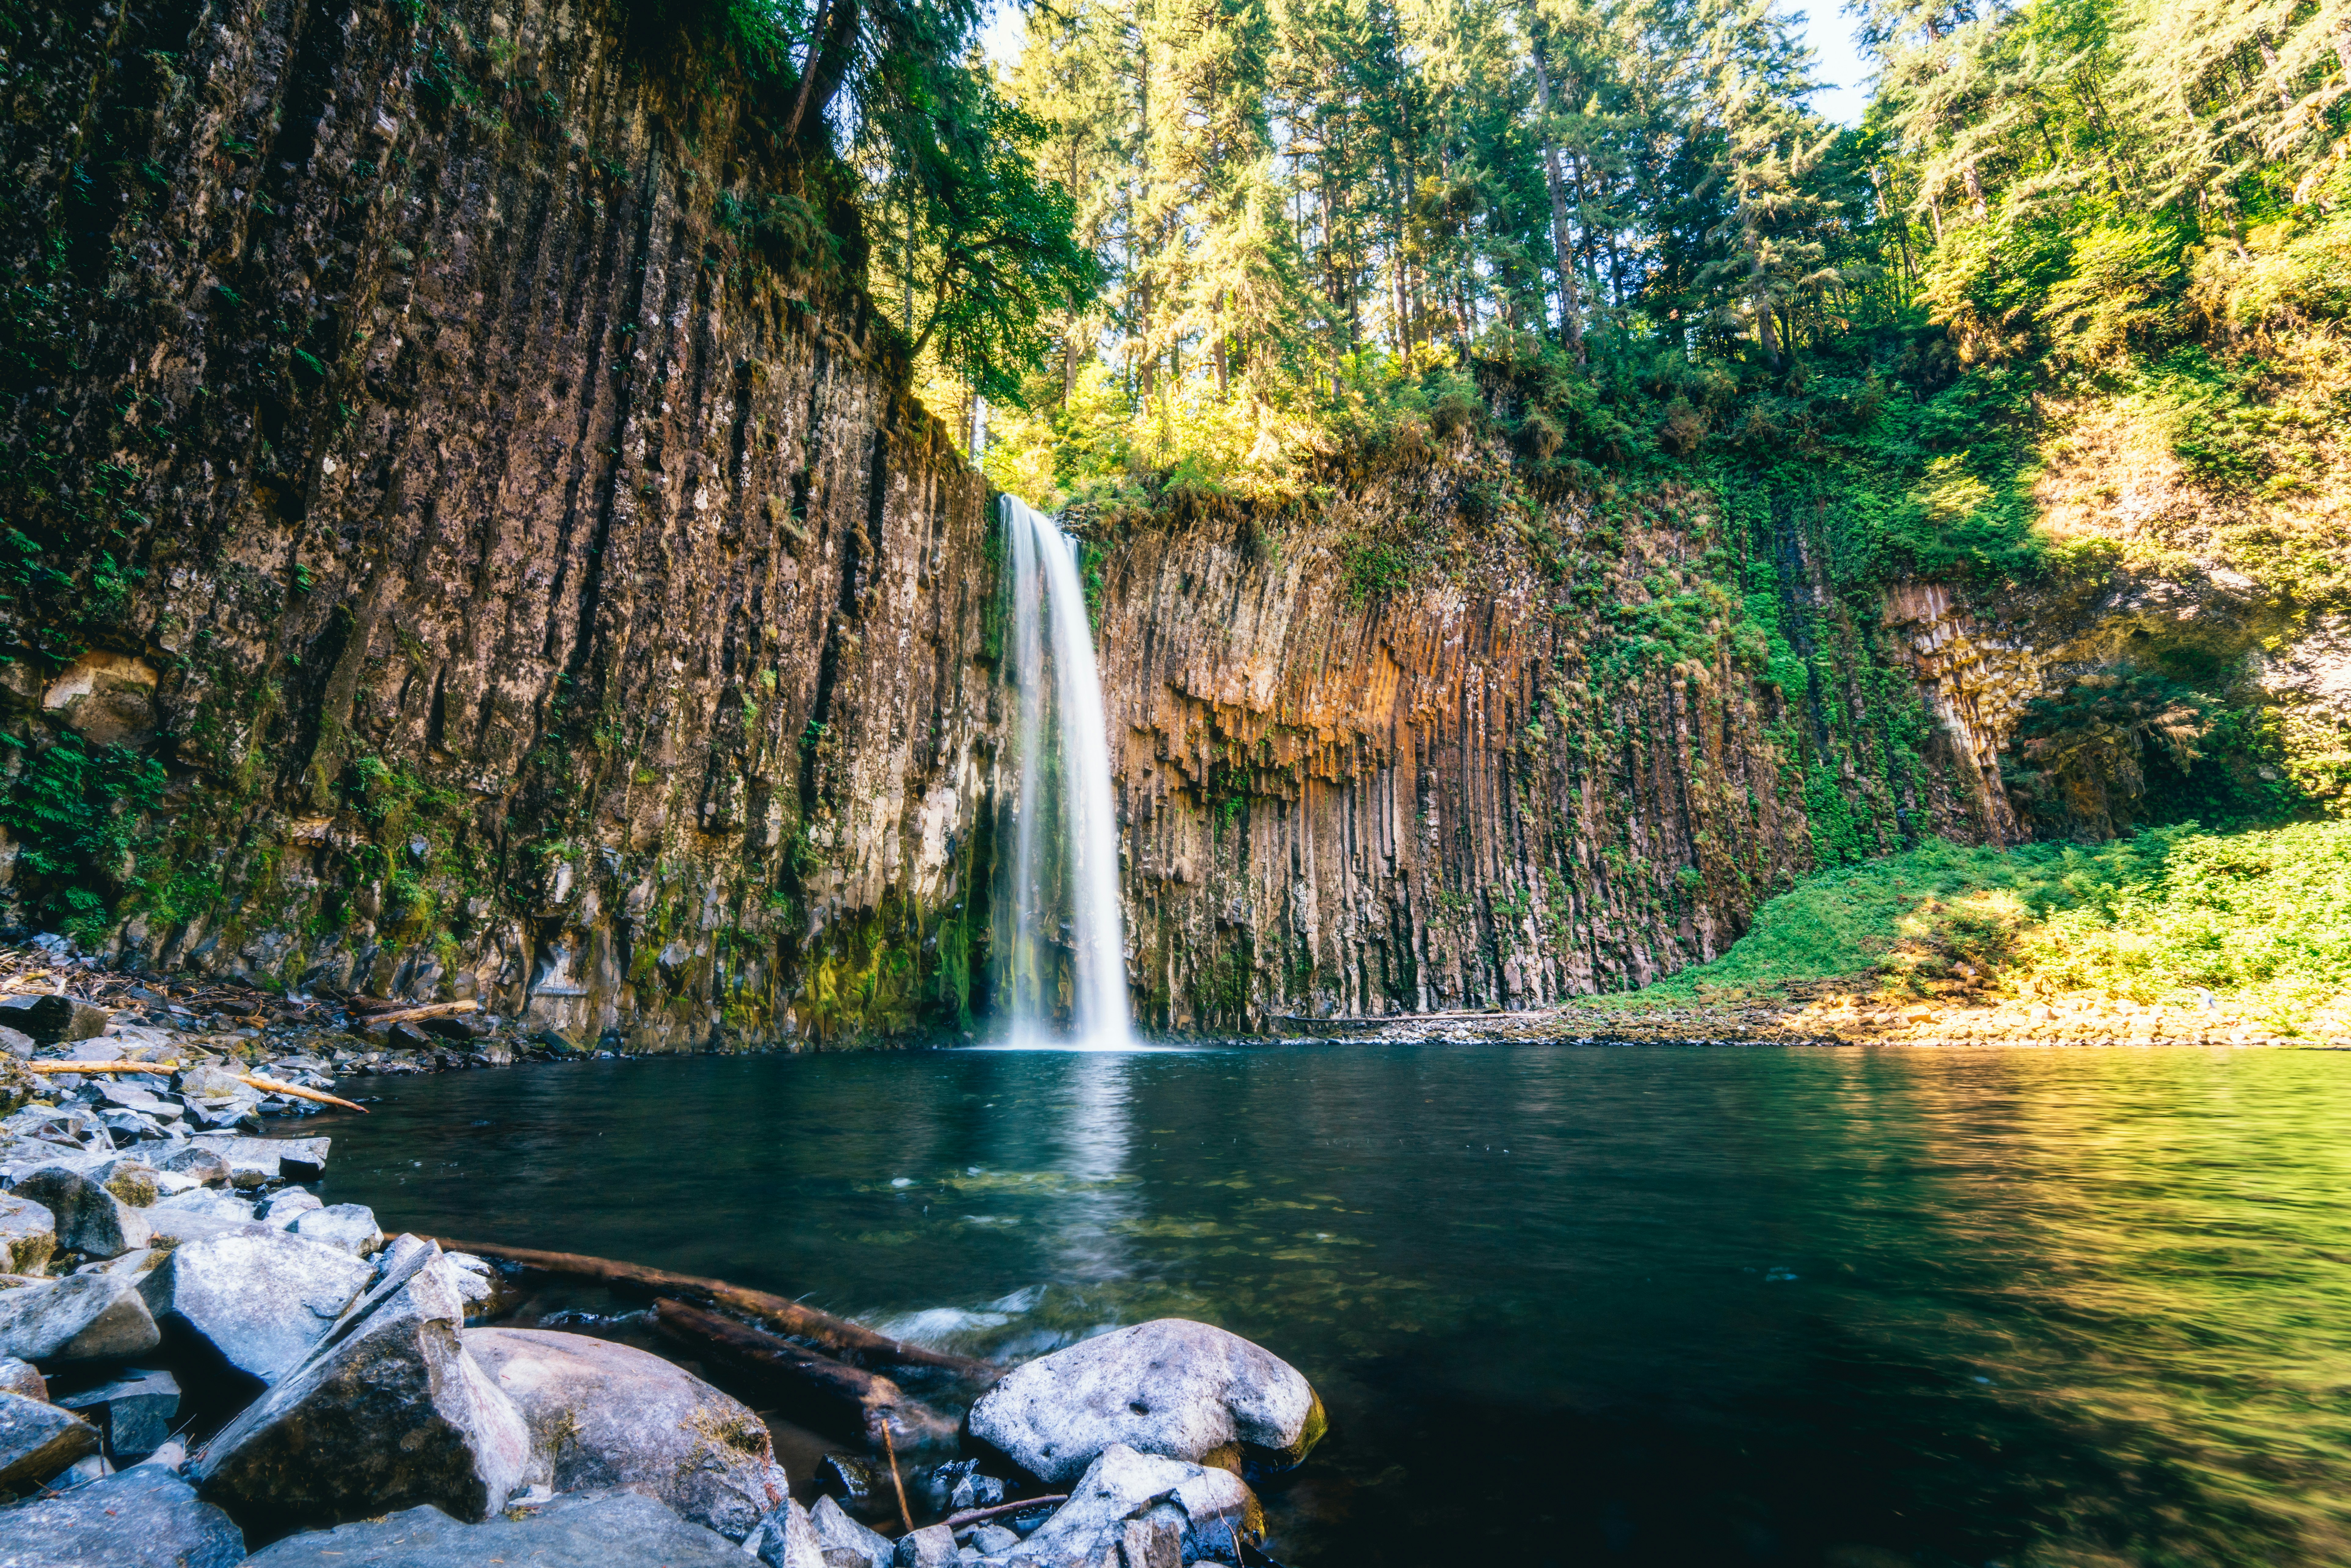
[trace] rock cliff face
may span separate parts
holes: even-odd
[[[925,1000],[961,1007],[955,931],[986,789],[986,493],[905,388],[887,330],[814,245],[799,175],[726,82],[683,78],[604,5],[482,0],[444,7],[140,1],[18,11],[0,139],[9,179],[5,555],[10,770],[89,820],[5,849],[16,894],[67,915],[125,892],[141,914],[112,940],[151,961],[379,992],[473,996],[583,1040],[611,1032],[645,1050],[905,1019]],[[91,809],[108,768],[131,810]]]
[[[1489,515],[1477,497],[1508,459],[1468,438],[1334,495],[1314,517],[1271,528],[1176,510],[1118,531],[1103,555],[1098,640],[1125,820],[1133,974],[1145,1018],[1182,1028],[1261,1022],[1269,1017],[1515,1007],[1635,986],[1718,955],[1746,930],[1755,906],[1816,863],[1815,827],[1825,821],[1855,853],[1938,826],[1970,839],[1998,829],[1920,714],[1910,677],[1820,595],[1798,555],[1780,591],[1748,596],[1749,547],[1707,497],[1682,493],[1603,510],[1571,497],[1530,514]],[[1431,561],[1397,584],[1366,582],[1360,562],[1364,539],[1439,540]],[[1821,669],[1810,705],[1789,670]]]

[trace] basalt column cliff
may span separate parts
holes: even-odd
[[[990,671],[977,663],[992,591],[984,487],[906,392],[904,368],[828,232],[850,233],[728,86],[674,65],[683,45],[598,4],[141,4],[19,11],[0,138],[13,194],[5,214],[7,766],[58,819],[1,847],[17,908],[156,964],[414,998],[472,997],[578,1041],[668,1050],[961,1012],[968,972],[961,936],[986,785]]]

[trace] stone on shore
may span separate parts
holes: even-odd
[[[1327,1423],[1320,1399],[1302,1375],[1270,1353],[1219,1328],[1186,1320],[1160,1319],[1096,1336],[1019,1366],[998,1381],[970,1410],[970,1432],[1045,1482],[1059,1484],[1078,1476],[1113,1444],[1195,1464],[1236,1458],[1279,1469],[1296,1465],[1321,1437]]]
[[[533,1450],[529,1479],[565,1493],[626,1485],[647,1490],[685,1519],[740,1541],[788,1497],[788,1479],[775,1461],[769,1432],[750,1408],[659,1356],[629,1346],[571,1333],[495,1328],[465,1329],[462,1343],[503,1393],[513,1400],[530,1429]]]
[[[35,1055],[37,1042],[16,1028],[0,1023],[0,1051],[21,1061],[28,1061]]]
[[[64,1397],[57,1403],[101,1427],[107,1435],[110,1452],[118,1460],[139,1458],[157,1451],[167,1441],[181,1402],[181,1389],[169,1371],[132,1371],[100,1387]]]
[[[229,1184],[241,1188],[259,1186],[278,1179],[296,1182],[316,1180],[323,1174],[331,1140],[325,1136],[277,1139],[203,1133],[191,1136],[190,1144],[218,1155],[227,1165]]]
[[[1261,1516],[1249,1487],[1229,1471],[1140,1453],[1122,1443],[1109,1446],[1071,1490],[1069,1500],[1008,1555],[1011,1563],[1040,1568],[1091,1568],[1122,1549],[1135,1568],[1173,1568],[1205,1558],[1238,1563],[1239,1542],[1253,1542],[1262,1534]]]
[[[30,1174],[16,1183],[15,1193],[48,1209],[55,1218],[57,1246],[94,1258],[110,1258],[148,1245],[152,1232],[144,1213],[126,1202],[89,1175],[61,1166],[48,1166]]]
[[[26,1035],[37,1044],[47,1045],[93,1039],[101,1033],[111,1015],[108,1009],[63,995],[13,995],[0,998],[0,1023]]]
[[[432,1506],[416,1507],[382,1518],[284,1539],[246,1559],[244,1568],[480,1568],[494,1563],[548,1568],[747,1568],[742,1549],[705,1528],[681,1520],[655,1500],[632,1491],[585,1497],[560,1498],[534,1512],[474,1524],[460,1523]]]
[[[227,1162],[218,1151],[193,1142],[186,1142],[154,1155],[151,1162],[158,1170],[187,1176],[206,1186],[223,1186],[229,1184],[231,1173]]]
[[[46,1380],[38,1369],[26,1361],[12,1356],[0,1355],[0,1389],[47,1403],[48,1394]]]
[[[945,1524],[935,1524],[915,1531],[898,1539],[894,1545],[893,1568],[955,1568],[961,1559],[951,1531]]]
[[[303,1213],[323,1208],[323,1201],[306,1188],[287,1187],[271,1195],[256,1206],[255,1216],[262,1222],[281,1229],[289,1228]]]
[[[12,1393],[0,1393],[0,1485],[46,1481],[99,1447],[98,1428],[68,1410]]]
[[[265,1383],[275,1382],[305,1356],[367,1285],[373,1271],[366,1263],[338,1249],[248,1223],[184,1242],[149,1275],[141,1288],[155,1321],[176,1343],[199,1342],[230,1368]]]
[[[0,1292],[0,1354],[27,1361],[47,1364],[123,1358],[141,1354],[159,1344],[158,1325],[142,1298],[139,1281],[102,1272],[78,1274],[53,1282],[39,1282]]]
[[[37,1274],[44,1269],[57,1246],[57,1218],[46,1206],[13,1193],[0,1194],[0,1262],[5,1262],[5,1271],[13,1274]]]
[[[385,1239],[371,1208],[358,1204],[340,1204],[308,1209],[297,1214],[287,1229],[299,1238],[364,1257],[381,1248]],[[470,1301],[472,1286],[461,1284],[461,1291]]]
[[[788,1497],[756,1525],[742,1542],[742,1551],[768,1568],[828,1568],[824,1550],[807,1511]]]
[[[828,1496],[820,1499],[809,1514],[829,1568],[887,1568],[894,1557],[895,1542],[849,1516],[834,1498]]]
[[[458,1336],[463,1309],[448,1266],[430,1245],[406,1252],[403,1262],[379,1279],[309,1355],[213,1438],[190,1466],[202,1493],[233,1511],[274,1521],[334,1523],[429,1503],[461,1520],[480,1521],[499,1509],[522,1482],[531,1458],[530,1436],[517,1409],[466,1353]]]
[[[55,1496],[0,1509],[0,1563],[14,1568],[229,1568],[245,1561],[245,1542],[237,1527],[222,1510],[199,1500],[193,1488],[161,1463],[139,1465]]]

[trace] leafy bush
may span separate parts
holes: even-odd
[[[147,815],[160,803],[167,778],[160,763],[122,747],[89,749],[78,736],[68,730],[52,745],[25,758],[21,769],[0,793],[0,826],[18,842],[17,878],[27,889],[26,910],[36,917],[55,920],[65,933],[85,942],[102,935],[122,897],[134,884],[139,852],[147,845]],[[0,734],[6,745],[22,749],[24,742]]]

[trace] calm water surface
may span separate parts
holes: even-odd
[[[1302,1045],[1256,1050],[1120,1055],[969,1051],[602,1062],[365,1082],[384,1097],[370,1118],[338,1116],[327,1199],[370,1202],[391,1227],[614,1256],[760,1286],[985,1354],[1030,1354],[1096,1327],[1176,1313],[1223,1324],[1297,1364],[1325,1395],[1333,1435],[1301,1471],[1266,1489],[1275,1554],[1294,1564],[1588,1563],[2070,1564],[2351,1563],[2351,1058],[2332,1054],[2119,1051],[1740,1051]]]

